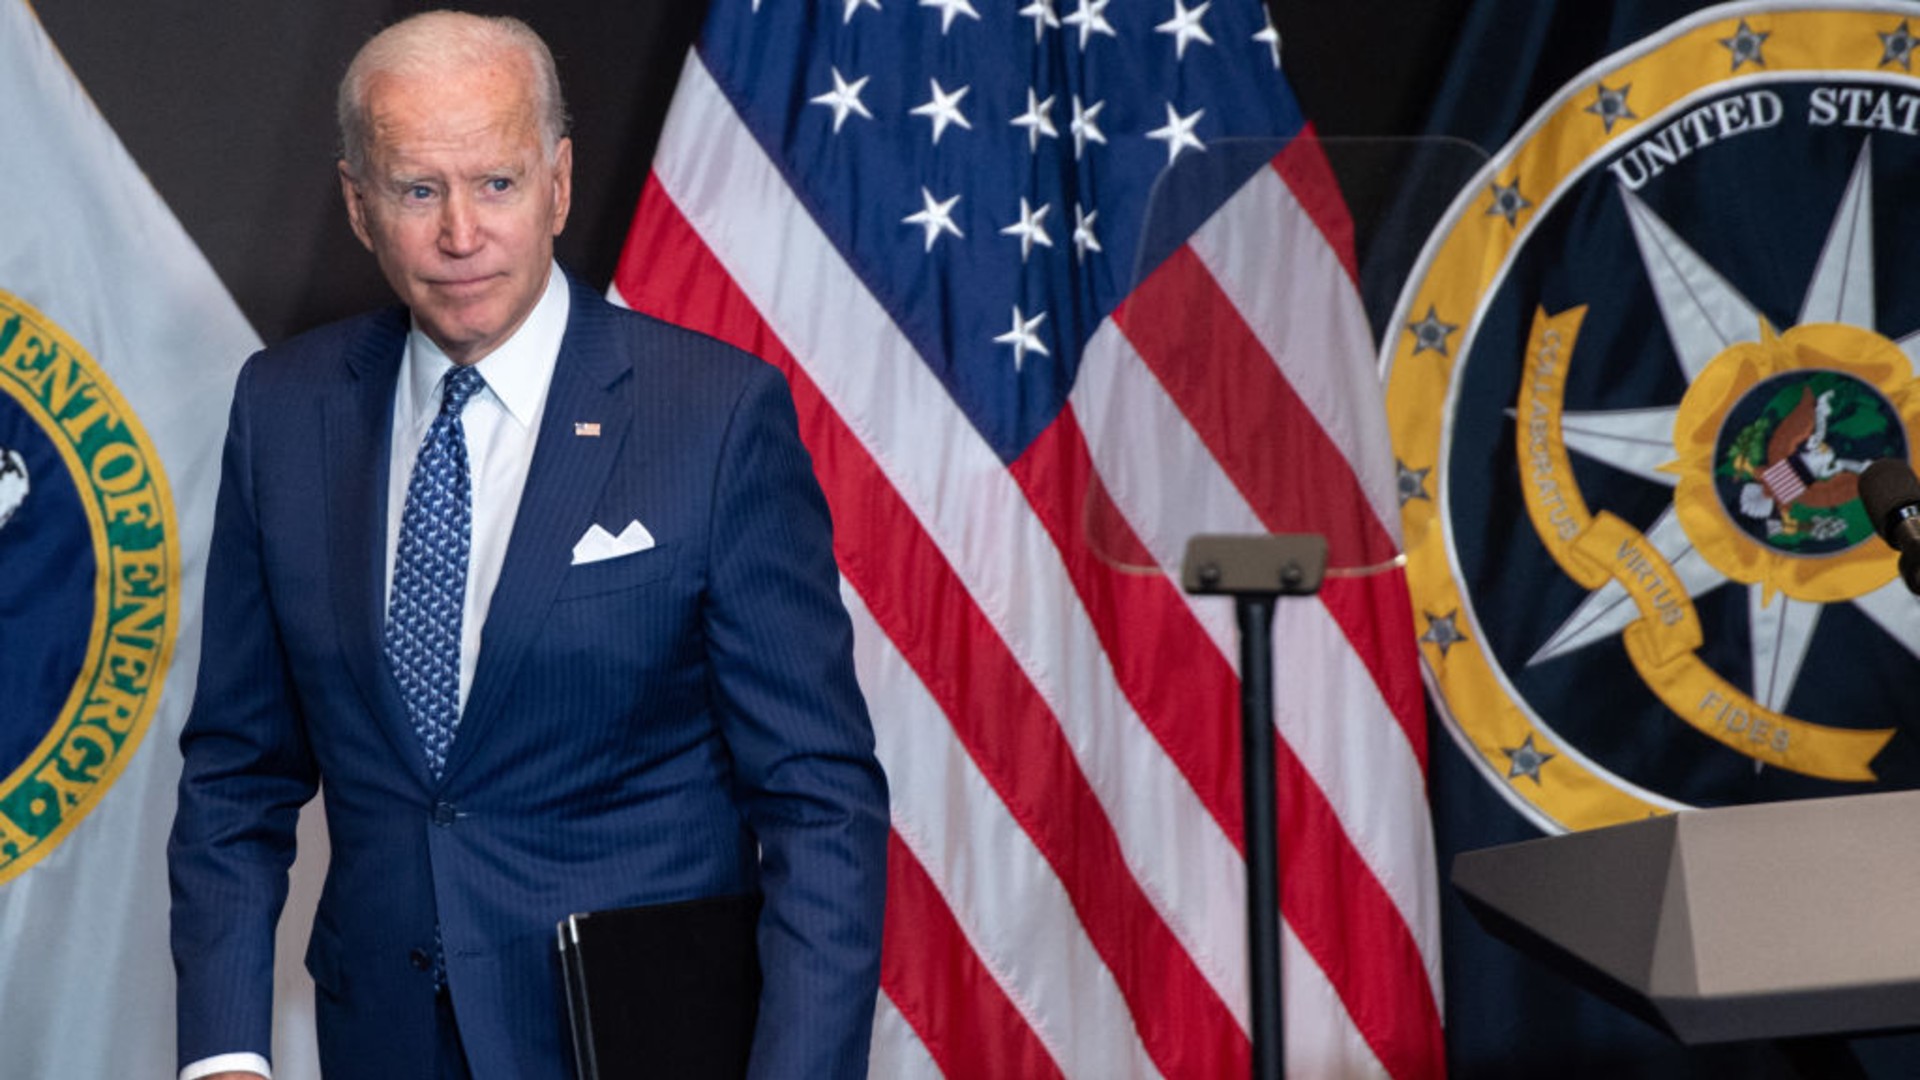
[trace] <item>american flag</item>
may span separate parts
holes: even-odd
[[[1194,532],[1326,532],[1337,564],[1388,570],[1332,578],[1318,598],[1280,603],[1276,629],[1287,1065],[1294,1076],[1434,1077],[1443,1074],[1435,869],[1425,800],[1426,724],[1399,550],[1395,477],[1364,316],[1354,288],[1350,228],[1329,171],[1280,74],[1280,41],[1259,5],[1241,0],[718,0],[689,59],[611,292],[620,302],[744,346],[786,371],[829,503],[860,669],[894,794],[883,982],[872,1060],[875,1077],[1232,1077],[1250,1068],[1236,636],[1231,602],[1183,595],[1176,580],[1185,539]]]

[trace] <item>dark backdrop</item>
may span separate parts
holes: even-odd
[[[344,222],[333,166],[333,90],[352,52],[376,30],[403,15],[444,4],[342,0],[37,0],[40,19],[112,126],[212,263],[262,337],[269,341],[388,300],[386,289]],[[598,285],[609,281],[685,51],[697,32],[705,0],[550,0],[546,3],[475,2],[472,10],[524,17],[547,39],[557,59],[575,122],[575,196],[571,220],[557,247],[560,260]],[[1466,0],[1284,0],[1270,5],[1283,42],[1285,68],[1315,125],[1328,136],[1405,136],[1420,131]],[[1352,192],[1360,213],[1371,203],[1366,190]]]

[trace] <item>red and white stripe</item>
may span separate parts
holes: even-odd
[[[1310,142],[1291,148],[1134,293],[1089,343],[1068,409],[1011,467],[1002,464],[818,227],[695,57],[690,58],[614,285],[617,300],[743,346],[785,370],[832,510],[860,671],[894,793],[887,938],[872,1074],[887,1077],[1215,1077],[1245,1074],[1249,1058],[1234,632],[1229,603],[1185,596],[1169,572],[1193,531],[1332,531],[1335,549],[1386,562],[1397,546],[1393,475],[1365,323],[1340,256],[1338,200]],[[1319,599],[1284,603],[1276,624],[1288,1067],[1294,1076],[1442,1075],[1434,865],[1425,802],[1424,723],[1404,581],[1393,571],[1331,582]],[[1253,221],[1270,239],[1246,244]]]
[[[1806,492],[1807,487],[1793,467],[1791,460],[1783,459],[1764,469],[1761,475],[1764,486],[1776,502],[1784,506],[1791,504]]]

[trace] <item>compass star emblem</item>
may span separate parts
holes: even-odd
[[[1665,560],[1688,597],[1697,598],[1723,587],[1746,587],[1755,700],[1770,709],[1785,710],[1829,603],[1849,603],[1914,655],[1920,658],[1920,610],[1891,573],[1891,564],[1870,534],[1848,541],[1827,524],[1824,536],[1801,537],[1795,542],[1828,541],[1829,560],[1856,551],[1855,566],[1805,557],[1779,558],[1726,522],[1762,518],[1806,498],[1807,486],[1837,479],[1843,487],[1864,463],[1844,459],[1820,439],[1827,455],[1807,476],[1776,468],[1771,482],[1758,478],[1774,463],[1763,450],[1752,450],[1754,486],[1732,501],[1713,495],[1714,446],[1690,459],[1686,439],[1704,415],[1718,428],[1739,407],[1701,399],[1708,387],[1763,392],[1768,386],[1758,375],[1729,384],[1726,367],[1764,356],[1798,356],[1805,367],[1787,363],[1776,371],[1821,371],[1831,379],[1856,379],[1868,387],[1861,395],[1908,403],[1913,361],[1920,360],[1920,331],[1893,342],[1876,333],[1870,144],[1863,144],[1802,301],[1797,326],[1777,334],[1754,305],[1635,196],[1622,190],[1637,245],[1680,366],[1692,389],[1678,406],[1608,412],[1566,413],[1566,445],[1571,452],[1676,490],[1674,501],[1644,533],[1648,544]],[[1611,581],[1591,593],[1528,661],[1539,664],[1620,634],[1641,614],[1621,583]],[[1773,439],[1782,461],[1806,446],[1804,437],[1790,434]],[[1807,398],[1800,420],[1822,422],[1818,399]],[[1794,523],[1839,521],[1837,512],[1799,514]],[[1751,526],[1754,537],[1777,537],[1779,530]]]

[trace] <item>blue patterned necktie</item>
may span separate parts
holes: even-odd
[[[459,719],[459,678],[462,623],[471,534],[471,484],[461,412],[468,400],[486,384],[473,367],[457,366],[445,377],[441,408],[423,440],[411,477],[404,508],[383,645],[434,779],[440,779]]]

